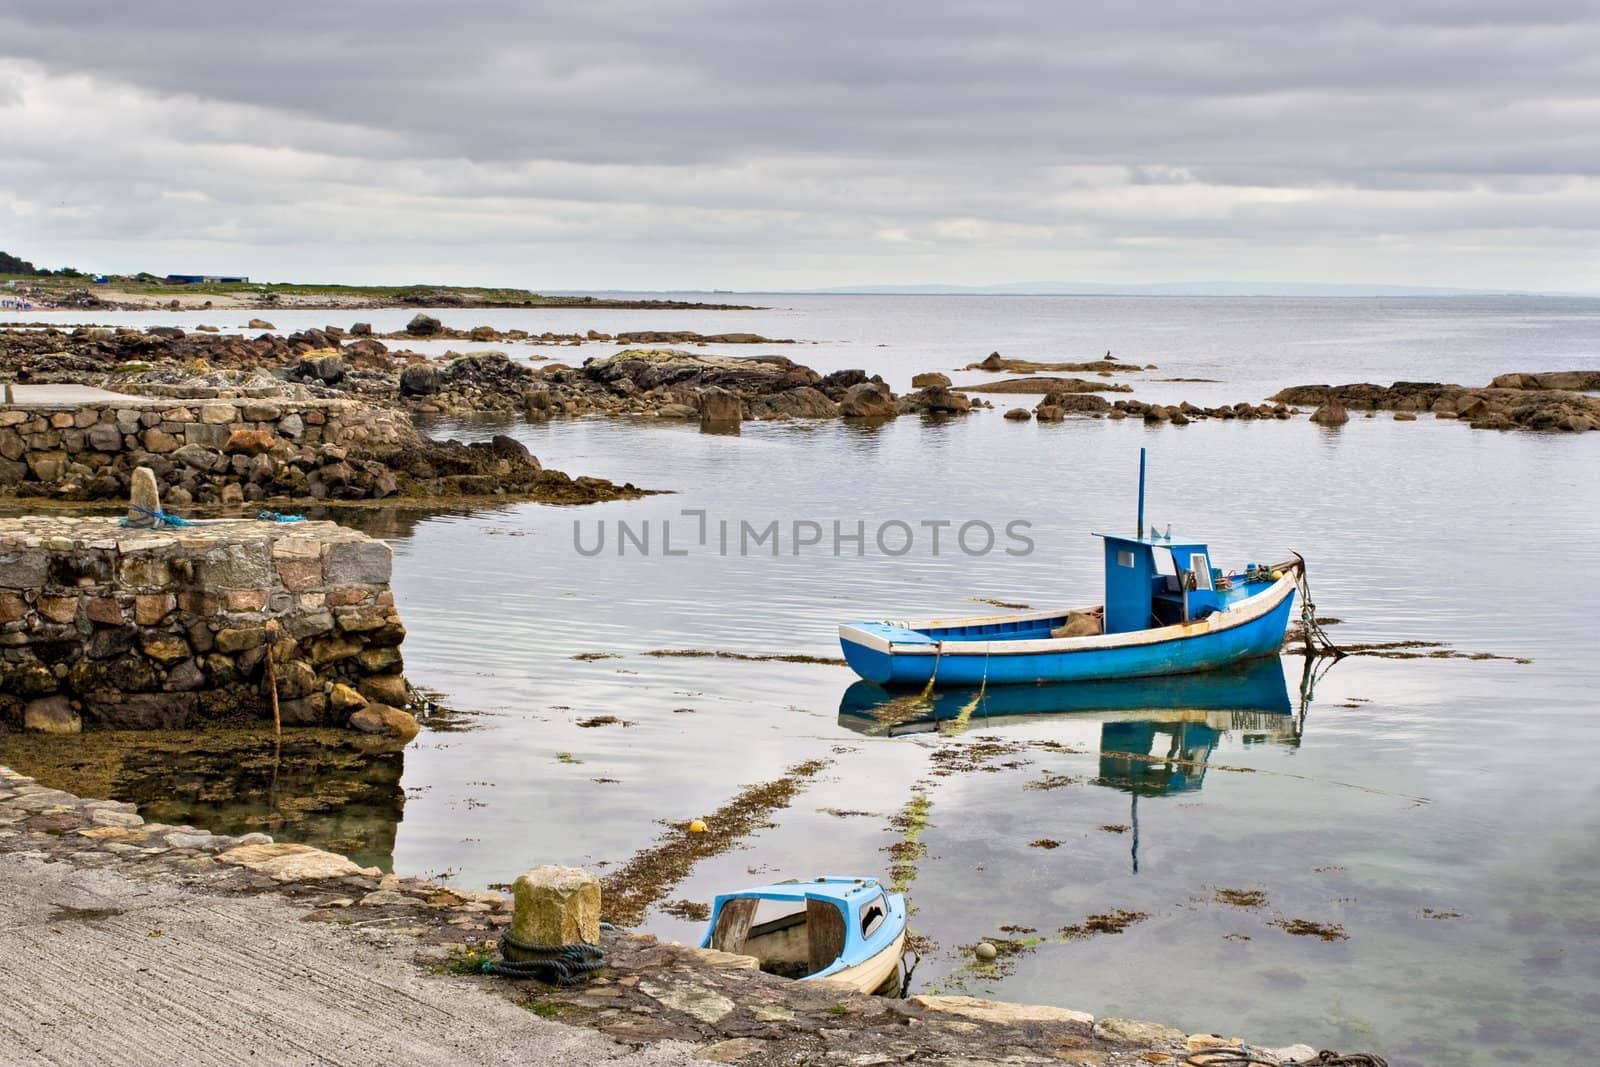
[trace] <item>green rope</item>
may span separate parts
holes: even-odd
[[[505,932],[500,941],[501,959],[483,962],[482,973],[517,979],[533,978],[551,984],[569,986],[580,984],[591,974],[604,968],[604,956],[600,947],[583,944],[548,946],[521,942]],[[517,960],[508,959],[507,948],[526,958]]]

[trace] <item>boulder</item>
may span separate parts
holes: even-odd
[[[1318,424],[1330,426],[1341,425],[1349,421],[1349,417],[1345,408],[1336,401],[1329,401],[1318,407],[1310,417],[1311,421]]]
[[[406,712],[388,705],[369,703],[351,715],[349,721],[349,727],[364,733],[396,738],[407,743],[420,732],[420,727],[415,718]]]
[[[906,399],[912,410],[933,414],[966,414],[972,409],[972,401],[962,393],[954,391],[947,386],[935,385],[924,388]]]
[[[373,332],[372,324],[365,322],[357,322],[352,324],[349,332],[351,335],[360,337],[371,336]]]
[[[253,330],[273,331],[277,329],[273,324],[265,320],[258,318],[252,318],[246,323],[246,328]]]
[[[335,352],[318,350],[308,353],[302,357],[294,372],[294,376],[302,380],[315,380],[327,385],[336,385],[345,377],[345,366],[342,356]]]
[[[514,911],[509,933],[515,941],[530,945],[551,946],[578,944],[599,945],[601,899],[600,885],[594,875],[581,869],[543,864],[518,876],[513,883]],[[507,945],[507,957],[515,959],[513,946]]]
[[[1026,408],[1014,408],[1007,410],[1004,414],[1004,418],[1013,421],[1027,421],[1031,419],[1031,414]]]
[[[279,882],[315,880],[341,878],[353,875],[377,875],[377,868],[361,868],[346,857],[301,844],[277,843],[244,845],[221,852],[215,857],[218,862],[239,866],[265,874]]]
[[[720,387],[713,386],[700,391],[698,398],[700,419],[703,426],[723,428],[739,427],[742,418],[740,398],[735,394]]]
[[[426,314],[418,312],[405,327],[405,332],[413,336],[424,337],[437,335],[443,331],[443,326],[440,320]]]
[[[81,732],[82,726],[80,715],[72,709],[69,699],[64,695],[56,695],[32,700],[24,708],[24,728],[29,731],[54,734],[73,734]]]
[[[266,431],[258,430],[240,429],[232,432],[225,443],[223,449],[226,454],[253,456],[264,454],[272,449],[278,442],[278,438]]]
[[[840,415],[849,418],[887,418],[895,416],[899,411],[887,386],[880,382],[868,381],[849,387],[840,403]]]
[[[1039,422],[1060,422],[1064,420],[1064,410],[1059,406],[1042,403],[1035,408],[1034,414]]]
[[[912,380],[912,388],[919,389],[934,386],[950,387],[952,383],[946,375],[936,372],[928,372],[915,375]]]
[[[436,394],[440,387],[440,371],[436,365],[429,363],[415,363],[406,366],[401,372],[399,379],[399,388],[401,396],[427,396]]]

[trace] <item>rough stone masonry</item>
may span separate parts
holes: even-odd
[[[401,708],[409,701],[399,647],[405,635],[389,586],[392,561],[389,545],[333,523],[229,520],[177,528],[130,529],[114,518],[29,517],[0,519],[0,725],[73,734],[87,725],[112,728],[175,728],[272,718],[273,685],[283,725],[345,726],[409,741],[418,726]]]

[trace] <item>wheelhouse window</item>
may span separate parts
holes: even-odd
[[[1214,589],[1210,567],[1206,556],[1201,553],[1195,553],[1190,555],[1190,569],[1194,576],[1194,587],[1199,590],[1209,590]]]
[[[869,938],[880,928],[887,917],[887,903],[883,894],[879,893],[876,897],[861,908],[861,933],[864,938]]]
[[[1117,556],[1117,561],[1120,566],[1131,568],[1134,566],[1134,553],[1130,550],[1119,550]]]

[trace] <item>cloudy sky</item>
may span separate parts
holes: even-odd
[[[1600,291],[1600,10],[1592,1],[1234,0],[1100,4],[731,0],[594,0],[556,5],[509,0],[373,0],[209,5],[10,0],[0,7],[0,248],[40,263],[116,271],[229,271],[266,279],[484,282],[547,288],[795,288],[878,283],[1298,281]]]

